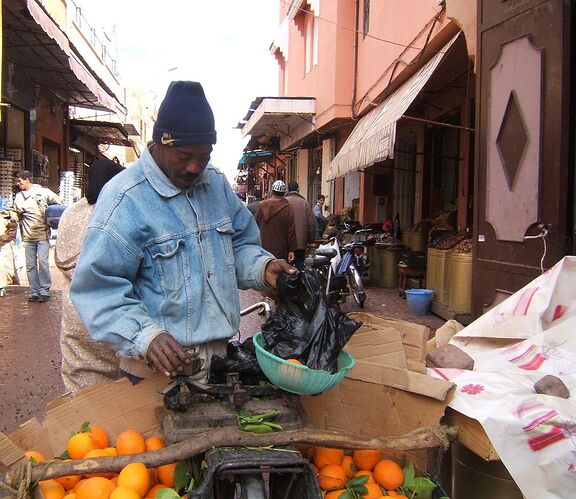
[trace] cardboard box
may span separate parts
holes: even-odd
[[[35,418],[29,420],[13,433],[8,436],[0,433],[0,472],[10,467],[22,458],[23,450],[37,450],[46,457],[59,456],[66,448],[66,443],[71,433],[80,429],[83,422],[89,421],[102,427],[112,437],[127,429],[135,429],[141,432],[147,437],[161,432],[155,416],[155,408],[163,405],[162,396],[159,392],[167,386],[167,378],[161,374],[133,386],[126,378],[111,383],[95,385],[81,391],[74,397],[66,395],[48,404],[45,420],[41,422]]]
[[[363,313],[348,314],[356,320],[360,320],[365,323],[355,334],[345,348],[355,358],[356,364],[343,381],[331,390],[315,397],[301,397],[302,403],[312,422],[318,427],[352,432],[363,435],[378,436],[402,435],[417,429],[438,425],[446,409],[454,384],[446,381],[434,378],[411,369],[409,358],[416,363],[424,363],[429,332],[427,327],[398,320],[385,318]],[[414,452],[394,453],[393,457],[400,459],[406,457],[421,469],[425,469],[427,459],[426,452]]]
[[[391,320],[360,313],[365,324],[356,334],[346,348],[356,359],[356,364],[344,381],[331,390],[315,397],[301,397],[303,405],[311,421],[320,428],[337,429],[370,436],[402,435],[418,428],[437,425],[444,412],[452,383],[435,379],[409,369],[408,355],[415,361],[421,361],[425,355],[425,338],[428,334],[427,328],[402,321]],[[49,457],[60,455],[64,450],[71,432],[78,430],[86,420],[104,428],[112,438],[126,429],[136,429],[147,437],[161,432],[154,411],[163,404],[160,392],[167,384],[166,376],[158,375],[133,386],[125,379],[84,389],[74,397],[66,396],[49,403],[44,421],[30,420],[9,436],[0,433],[0,471],[7,469],[21,459],[24,450],[34,449]],[[405,455],[422,470],[426,463],[426,452],[390,454],[399,460]]]

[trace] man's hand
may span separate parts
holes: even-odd
[[[265,268],[265,280],[268,285],[274,288],[276,288],[278,276],[282,273],[292,275],[297,273],[297,269],[286,262],[286,260],[281,259],[275,259],[268,262]]]
[[[167,376],[175,376],[184,370],[184,364],[190,364],[192,359],[175,339],[167,332],[162,332],[153,339],[148,348],[147,357],[150,362],[155,369],[163,373]]]

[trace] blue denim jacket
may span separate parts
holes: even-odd
[[[145,152],[136,163],[112,179],[102,191],[89,224],[76,271],[71,286],[71,298],[92,338],[109,343],[125,357],[144,358],[151,341],[162,331],[167,330],[181,344],[187,346],[230,337],[238,330],[240,320],[238,288],[264,289],[267,285],[263,282],[264,266],[273,256],[260,247],[259,231],[253,217],[233,192],[223,174],[210,165],[201,175],[195,185],[184,191],[174,186],[156,164],[149,152]]]

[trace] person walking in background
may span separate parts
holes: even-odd
[[[17,225],[15,221],[11,219],[10,212],[0,209],[0,298],[5,297],[6,286],[13,283],[16,275],[14,262],[13,241],[15,241]]]
[[[317,198],[317,202],[313,209],[313,212],[315,220],[315,230],[317,239],[321,239],[328,223],[328,219],[323,213],[323,208],[325,201],[325,196],[320,194]]]
[[[282,180],[277,180],[272,184],[271,197],[260,202],[255,214],[255,218],[260,230],[262,246],[277,258],[282,259],[287,259],[290,263],[294,258],[294,252],[297,247],[297,242],[294,215],[290,204],[285,197],[286,185]]]
[[[32,175],[30,171],[24,170],[16,173],[16,183],[20,190],[16,195],[11,211],[20,224],[21,236],[24,246],[27,274],[31,293],[27,300],[37,302],[45,302],[50,299],[51,277],[49,267],[49,229],[45,222],[44,213],[48,205],[62,204],[61,198],[49,189],[32,183]]]
[[[254,216],[255,214],[257,209],[262,199],[261,190],[260,192],[259,190],[254,192],[254,197],[256,198],[252,202],[247,204],[247,208]]]
[[[109,382],[119,378],[119,360],[114,349],[108,344],[96,341],[91,338],[70,299],[69,287],[76,267],[88,224],[101,190],[108,181],[124,169],[114,161],[104,158],[95,161],[88,170],[88,186],[85,196],[65,210],[60,220],[55,250],[55,263],[66,279],[62,292],[62,312],[60,342],[62,355],[61,373],[65,388],[73,393],[90,384]]]
[[[293,265],[301,270],[303,266],[305,257],[305,253],[308,243],[314,242],[315,236],[315,221],[312,209],[306,199],[299,194],[299,185],[295,180],[288,183],[288,190],[286,198],[292,208],[295,224],[297,245],[294,254],[294,260]]]

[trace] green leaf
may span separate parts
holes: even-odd
[[[408,488],[412,488],[414,485],[414,480],[415,476],[414,467],[412,463],[408,463],[404,468],[403,470],[404,476],[404,481],[402,487]]]
[[[339,496],[339,499],[357,499],[358,496],[353,491],[349,490]]]
[[[63,460],[67,459],[70,459],[70,456],[67,450],[66,449],[63,453],[58,456],[54,457],[57,459],[61,459]]]
[[[416,477],[414,480],[414,486],[409,488],[414,492],[413,497],[419,499],[432,499],[432,492],[436,489],[437,485],[430,480],[424,477]]]
[[[187,486],[190,481],[190,478],[192,478],[192,468],[191,464],[189,460],[185,460],[180,462],[176,466],[174,476],[174,489],[179,492],[180,491]]]
[[[156,499],[180,499],[179,493],[175,490],[170,488],[162,488],[156,492]]]
[[[368,475],[364,475],[356,478],[351,479],[347,482],[347,486],[353,487],[356,485],[365,485],[368,481],[370,477]]]
[[[89,421],[84,421],[86,422],[83,422],[80,429],[80,433],[89,432],[91,431],[91,429]]]
[[[351,490],[355,493],[360,495],[364,495],[368,494],[368,490],[366,486],[361,484],[359,485],[357,485],[351,486],[349,490]]]

